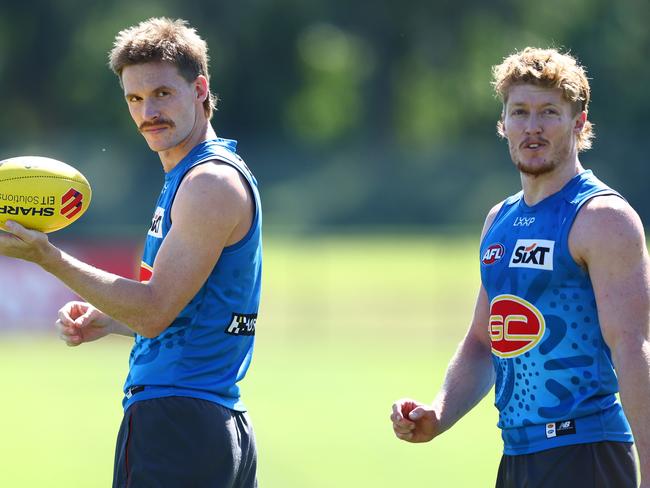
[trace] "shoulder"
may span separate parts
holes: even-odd
[[[249,186],[244,176],[232,165],[215,160],[200,164],[189,170],[182,182],[179,188],[179,194],[184,193],[189,193],[216,200],[221,200],[225,202],[235,203],[239,201],[246,202],[249,198]]]
[[[569,234],[569,246],[572,254],[578,263],[585,265],[594,259],[609,255],[623,255],[630,251],[634,251],[645,247],[645,238],[643,225],[639,216],[629,203],[617,195],[606,195],[604,196],[595,196],[585,203],[579,211]]]
[[[490,228],[494,221],[499,211],[503,205],[506,200],[502,200],[502,201],[493,206],[489,211],[485,219],[481,235],[481,240]]]
[[[188,171],[179,187],[172,211],[186,213],[190,212],[199,214],[205,217],[212,215],[221,218],[228,216],[236,217],[246,215],[249,210],[253,200],[246,179],[237,169],[230,165],[215,160],[198,165]]]
[[[198,165],[190,169],[185,176],[180,186],[203,187],[225,189],[232,189],[245,188],[247,185],[244,177],[241,172],[231,165],[217,160],[213,160]]]

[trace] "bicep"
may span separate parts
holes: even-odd
[[[643,337],[647,338],[648,332],[650,308],[650,269],[643,227],[638,216],[629,205],[623,202],[613,202],[613,207],[609,207],[602,202],[594,202],[592,208],[588,209],[583,218],[579,215],[572,231],[571,241],[578,250],[579,256],[587,267],[595,295],[601,329],[605,340],[610,348],[614,349],[619,341]],[[607,229],[606,237],[600,229]]]
[[[489,298],[486,289],[481,284],[477,297],[472,321],[467,335],[482,345],[489,351],[491,351],[491,343],[488,332],[490,312],[490,307]],[[486,217],[481,234],[481,242],[490,228],[503,204],[503,201],[491,208]]]
[[[490,310],[489,299],[485,288],[481,286],[477,297],[473,317],[468,332],[468,336],[485,348],[489,353],[491,350],[491,343],[489,335],[489,322]]]
[[[163,304],[163,314],[169,323],[202,287],[211,273],[230,237],[242,218],[246,209],[245,202],[240,197],[242,193],[233,179],[216,178],[210,174],[201,174],[189,181],[180,188],[172,208],[172,217],[173,223],[159,250],[154,263],[152,276],[149,284],[159,303]]]

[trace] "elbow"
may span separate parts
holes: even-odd
[[[167,327],[157,327],[153,326],[151,327],[141,327],[139,332],[137,333],[141,336],[149,339],[153,339],[159,336],[166,328]]]
[[[169,320],[159,314],[151,313],[153,314],[147,314],[139,318],[139,320],[132,327],[135,332],[141,336],[150,339],[156,338],[166,330],[171,324],[173,320]]]
[[[617,365],[629,361],[644,360],[646,364],[650,364],[650,340],[642,336],[634,337],[627,337],[627,336],[616,341],[610,348],[611,349],[615,365]]]
[[[150,339],[156,338],[166,330],[173,322],[180,310],[171,309],[167,299],[149,288],[150,294],[147,298],[142,300],[141,305],[138,310],[133,311],[131,323],[131,328],[140,336]]]

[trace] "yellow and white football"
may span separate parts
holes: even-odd
[[[88,181],[79,171],[67,164],[50,158],[35,156],[20,156],[0,161],[0,224],[4,224],[7,220],[13,220],[28,228],[48,233],[64,228],[81,217],[90,204],[92,192]]]

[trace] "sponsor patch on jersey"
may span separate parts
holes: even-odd
[[[535,222],[535,217],[517,217],[514,222],[513,225],[514,227],[521,226],[525,226],[527,227],[531,225]]]
[[[548,270],[553,270],[554,241],[539,239],[519,239],[516,243],[509,263],[509,267],[513,268],[515,267]]]
[[[572,420],[567,420],[558,422],[546,423],[546,437],[550,439],[559,436],[574,434],[576,434],[576,429],[575,420],[571,419]]]
[[[488,246],[483,255],[481,262],[485,265],[490,265],[500,261],[505,254],[505,247],[499,243],[495,243]]]
[[[251,336],[255,335],[255,329],[257,317],[257,314],[251,314],[233,313],[231,323],[226,327],[225,332],[232,335],[247,336]]]
[[[161,207],[157,207],[154,213],[149,231],[148,230],[148,235],[158,238],[162,238],[162,223],[165,213],[165,209]]]
[[[545,318],[534,305],[520,297],[508,294],[496,296],[490,304],[489,333],[492,346],[492,353],[501,358],[511,358],[521,355],[535,347],[541,340],[545,332]]]

